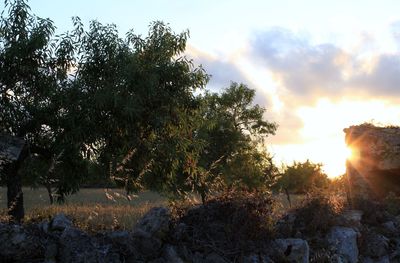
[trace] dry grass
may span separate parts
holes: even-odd
[[[64,213],[72,219],[75,225],[84,230],[90,232],[105,230],[126,229],[131,229],[142,216],[151,208],[157,206],[165,206],[168,200],[153,192],[145,192],[141,193],[136,196],[131,196],[131,200],[127,199],[123,191],[114,189],[110,190],[104,189],[83,189],[78,193],[67,198],[66,203],[62,205],[49,205],[45,189],[34,189],[24,188],[25,222],[36,222],[48,219],[59,213]],[[6,189],[2,188],[0,190],[0,219],[2,221],[7,220],[6,213]]]
[[[24,222],[36,222],[50,218],[59,213],[64,213],[72,219],[75,225],[89,232],[102,230],[131,229],[142,216],[150,209],[157,206],[164,206],[168,204],[167,200],[158,194],[150,191],[141,193],[136,196],[131,196],[131,200],[128,200],[123,190],[115,189],[82,189],[77,193],[68,197],[65,204],[61,205],[49,205],[49,202],[46,190],[42,188],[37,189],[23,188],[24,196],[24,204],[26,217]],[[0,221],[7,221],[6,202],[6,188],[0,188]],[[278,212],[282,213],[287,210],[289,206],[286,195],[279,194],[274,196],[277,206]],[[295,207],[302,202],[305,196],[291,195],[292,207]]]

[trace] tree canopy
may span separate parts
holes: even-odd
[[[265,108],[253,104],[256,91],[243,84],[233,83],[220,94],[203,91],[209,78],[201,66],[197,66],[184,55],[189,32],[174,33],[169,26],[161,22],[155,22],[150,25],[148,35],[143,37],[130,31],[122,39],[115,25],[92,21],[87,30],[77,17],[73,18],[73,30],[54,37],[55,26],[50,19],[42,19],[30,13],[30,9],[25,0],[6,1],[7,15],[0,20],[0,132],[25,139],[29,147],[29,153],[19,165],[2,172],[2,179],[10,183],[21,176],[32,185],[44,185],[48,189],[50,201],[55,197],[62,202],[65,195],[75,192],[89,171],[98,171],[105,177],[110,178],[129,192],[144,189],[155,190],[170,196],[183,196],[194,191],[201,194],[204,200],[216,185],[231,186],[238,183],[251,187],[265,187],[277,171],[265,149],[264,139],[275,132],[277,125],[264,119]]]
[[[317,188],[325,188],[328,186],[329,180],[327,176],[322,169],[322,164],[314,163],[308,160],[304,162],[295,162],[291,165],[284,167],[284,170],[277,181],[275,188],[282,188],[292,193],[303,194]]]

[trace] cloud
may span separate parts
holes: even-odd
[[[278,28],[273,28],[262,32],[258,32],[250,42],[249,56],[269,70],[280,85],[279,94],[283,101],[291,101],[296,100],[298,104],[307,104],[314,103],[319,97],[327,97],[334,99],[358,95],[371,96],[377,96],[388,98],[400,95],[399,85],[400,81],[400,53],[375,53],[372,59],[364,53],[367,49],[369,53],[375,44],[372,36],[367,37],[366,33],[360,34],[361,45],[351,53],[338,46],[330,43],[318,44],[311,44],[307,37],[295,33],[286,29]],[[392,25],[394,38],[400,38],[400,22]]]
[[[201,65],[206,71],[210,76],[209,86],[212,90],[217,91],[221,89],[229,86],[231,81],[237,82],[241,82],[246,83],[248,80],[236,65],[232,61],[215,56],[199,50],[193,47],[189,47],[187,51],[188,57],[192,58],[196,65]]]
[[[312,45],[303,37],[281,28],[274,28],[267,31],[258,33],[251,43],[250,54],[253,57],[260,63],[267,67],[272,73],[276,80],[280,83],[282,95],[286,95],[297,96],[303,99],[309,99],[317,95],[334,95],[344,82],[343,69],[343,64],[346,60],[347,54],[339,48],[331,44]]]
[[[249,88],[256,89],[256,97],[254,102],[265,107],[270,107],[272,104],[271,99],[268,95],[261,91],[261,87],[258,87],[251,79],[248,75],[244,73],[238,65],[234,61],[229,59],[211,55],[207,53],[200,51],[191,46],[188,50],[188,57],[192,58],[195,64],[200,65],[206,70],[207,74],[210,74],[210,80],[208,84],[208,89],[214,92],[219,92],[226,88],[228,88],[231,82],[234,82],[246,84]]]
[[[315,107],[321,98],[327,98],[331,101],[350,100],[355,99],[360,100],[378,99],[382,98],[391,103],[400,102],[400,53],[382,53],[379,49],[377,39],[374,34],[367,32],[360,32],[356,45],[350,50],[333,43],[312,43],[308,35],[294,32],[287,29],[276,27],[254,33],[244,52],[240,52],[240,58],[225,57],[203,53],[194,49],[190,50],[189,55],[198,64],[202,64],[208,73],[212,75],[209,86],[214,91],[219,91],[229,85],[230,81],[242,82],[257,90],[256,103],[267,108],[266,119],[277,122],[279,127],[276,135],[271,137],[267,140],[275,145],[283,145],[297,143],[304,139],[301,131],[305,124],[302,118],[297,111],[301,107]],[[264,72],[272,77],[277,89],[272,93],[266,92],[263,86],[268,84],[260,82],[254,75]],[[391,24],[393,38],[400,43],[400,22]],[[272,96],[276,96],[283,105],[280,110],[272,111]],[[247,64],[241,64],[241,60],[252,64],[250,70],[245,68]],[[258,68],[257,72],[252,72],[252,68]]]
[[[380,54],[375,60],[372,64],[369,70],[364,71],[357,74],[353,76],[349,81],[349,86],[351,86],[361,90],[367,91],[370,95],[374,95],[384,97],[391,97],[393,100],[393,96],[400,96],[400,54]]]

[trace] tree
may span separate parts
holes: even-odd
[[[326,188],[329,184],[329,180],[327,176],[322,169],[322,164],[317,164],[307,160],[304,162],[295,162],[291,165],[285,167],[283,172],[280,176],[276,183],[275,187],[279,189],[283,189],[288,192],[298,194],[303,194],[308,192],[316,188]]]
[[[27,139],[31,153],[23,169],[13,169],[6,177],[13,181],[25,171],[30,183],[46,185],[52,203],[54,190],[58,199],[62,201],[65,195],[77,190],[88,161],[101,166],[108,171],[110,176],[129,191],[139,190],[144,187],[164,192],[173,192],[179,188],[176,184],[177,174],[199,145],[193,143],[193,119],[199,106],[193,94],[196,89],[204,87],[209,78],[201,67],[196,67],[182,54],[185,49],[188,32],[174,34],[168,26],[160,22],[153,23],[146,39],[129,32],[125,39],[121,39],[114,25],[103,25],[96,21],[91,22],[89,31],[85,32],[82,24],[78,18],[74,18],[74,29],[53,40],[54,27],[50,19],[42,19],[30,14],[28,5],[22,0],[6,3],[9,10],[8,17],[2,18],[1,24],[0,77],[0,98],[2,106],[0,110],[1,130],[9,134]]]
[[[87,32],[78,18],[73,18],[74,29],[54,38],[54,25],[49,19],[42,19],[30,14],[28,6],[24,0],[15,0],[8,3],[8,17],[2,18],[0,36],[0,130],[14,136],[24,138],[28,143],[30,154],[20,167],[10,170],[6,176],[10,182],[23,174],[29,183],[44,185],[48,191],[50,202],[56,196],[58,201],[63,201],[65,196],[78,190],[80,184],[88,169],[101,169],[120,186],[124,187],[129,192],[145,188],[158,191],[170,196],[183,196],[189,192],[199,192],[204,200],[218,181],[229,185],[241,180],[250,186],[261,185],[273,172],[272,160],[261,147],[266,136],[275,132],[276,125],[263,119],[264,109],[257,105],[251,105],[256,92],[243,85],[234,83],[220,95],[207,93],[203,96],[195,96],[196,91],[205,87],[209,77],[201,67],[197,67],[184,56],[188,32],[176,34],[166,24],[159,22],[152,23],[147,36],[143,38],[129,31],[124,39],[120,37],[115,25],[105,25],[93,20]],[[249,167],[245,174],[235,173],[234,167]]]
[[[0,109],[0,130],[14,136],[21,137],[26,137],[31,130],[40,130],[40,122],[37,117],[44,114],[46,106],[46,100],[50,92],[47,92],[49,87],[48,69],[47,64],[48,60],[44,58],[49,54],[48,45],[49,39],[55,29],[50,21],[33,17],[29,13],[29,8],[24,1],[16,1],[9,4],[6,2],[8,9],[8,17],[2,17],[0,28],[0,101],[2,106]],[[10,215],[12,220],[19,221],[23,217],[24,213],[22,204],[23,200],[23,196],[20,183],[17,185],[17,191],[13,194],[9,195],[8,206]],[[19,165],[9,169],[5,169],[5,175],[8,186],[15,182],[22,182],[18,173]],[[16,205],[10,206],[11,202]]]
[[[75,100],[71,103],[76,110],[75,116],[79,116],[80,132],[85,138],[86,154],[108,171],[110,177],[130,192],[145,188],[169,194],[178,191],[177,178],[187,160],[193,155],[194,148],[200,147],[193,139],[193,123],[199,104],[194,95],[194,90],[203,88],[209,79],[201,67],[195,67],[190,60],[183,56],[188,33],[175,34],[168,26],[160,22],[152,23],[148,35],[145,39],[130,32],[125,39],[121,39],[114,25],[103,25],[93,20],[90,26],[90,30],[81,37],[79,47],[80,53],[74,87]]]
[[[265,188],[275,173],[276,169],[272,162],[272,158],[267,154],[264,143],[267,136],[275,133],[277,125],[264,119],[265,109],[257,105],[252,105],[255,95],[255,90],[248,88],[245,84],[231,83],[230,87],[226,89],[220,94],[213,94],[207,93],[201,98],[203,106],[200,115],[203,120],[200,124],[197,133],[197,139],[203,141],[204,147],[199,154],[198,166],[200,167],[199,173],[204,176],[196,175],[202,186],[199,190],[204,201],[212,188],[208,186],[217,183],[229,186],[240,183],[244,186],[252,188]]]

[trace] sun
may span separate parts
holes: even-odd
[[[349,147],[348,146],[346,147],[345,148],[343,153],[346,159],[347,160],[348,160],[352,159],[353,155],[353,150]]]
[[[323,164],[323,168],[327,175],[331,178],[337,177],[343,175],[346,171],[346,160],[352,157],[352,152],[350,148],[346,146],[346,144],[342,140],[332,139],[320,140],[319,143],[315,147],[311,149],[313,152],[313,159]]]

